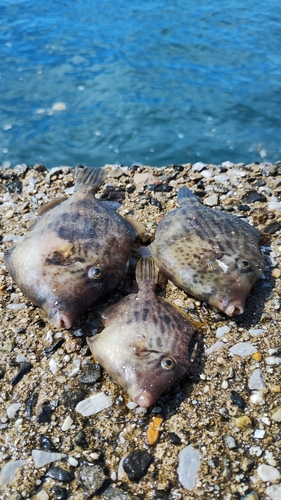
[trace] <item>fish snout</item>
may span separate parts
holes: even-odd
[[[244,311],[244,304],[242,301],[238,300],[231,300],[233,301],[228,301],[230,302],[226,305],[227,306],[222,308],[223,312],[229,316],[238,315],[242,314]]]
[[[133,398],[135,403],[144,408],[148,408],[150,406],[155,402],[155,398],[153,398],[152,394],[148,393],[147,391],[143,391],[143,392],[139,394],[135,397]]]
[[[58,311],[50,318],[55,327],[59,328],[57,329],[63,328],[70,329],[74,321],[74,319],[67,313],[63,311]]]

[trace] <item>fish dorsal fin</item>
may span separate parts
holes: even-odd
[[[181,204],[185,201],[190,200],[197,201],[199,204],[199,201],[196,195],[191,191],[186,187],[188,186],[183,186],[179,189],[178,193],[177,198],[178,203]]]
[[[139,236],[145,232],[145,226],[140,222],[132,218],[128,217],[122,216],[126,221],[130,223],[131,227],[132,225],[133,227]]]
[[[204,326],[205,326],[206,323],[200,321],[192,317],[187,313],[180,308],[180,307],[173,303],[172,304],[170,303],[165,299],[164,299],[168,304],[172,305],[173,308],[185,318],[188,322],[194,328],[194,332],[195,331]]]
[[[136,277],[137,283],[139,283],[145,281],[150,282],[157,283],[158,277],[158,269],[156,266],[152,257],[146,257],[144,258],[139,260],[137,265],[136,268]]]
[[[56,206],[60,204],[68,198],[66,197],[57,197],[52,200],[44,204],[38,209],[37,214],[38,217],[42,216],[43,214],[52,209]]]
[[[106,171],[99,167],[91,167],[81,168],[77,167],[75,172],[76,174],[75,186],[74,191],[76,191],[82,186],[88,185],[92,187],[94,192],[96,192],[102,184],[106,176]]]
[[[118,317],[120,313],[119,312],[121,307],[124,307],[126,304],[131,302],[132,298],[136,296],[136,294],[131,294],[127,296],[126,296],[121,299],[116,303],[110,306],[101,314],[102,322],[105,326],[107,325],[109,321],[111,321],[114,317]]]

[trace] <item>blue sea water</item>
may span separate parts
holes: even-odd
[[[235,162],[274,161],[281,159],[281,20],[280,3],[275,0],[264,2],[232,0],[195,0],[144,0],[140,1],[118,0],[71,0],[7,0],[1,2],[0,41],[0,165],[7,165],[43,163],[48,168],[60,165],[103,165],[107,163],[164,165],[199,161],[218,164],[226,160]]]

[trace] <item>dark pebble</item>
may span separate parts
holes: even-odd
[[[30,372],[33,367],[34,366],[30,363],[25,361],[21,364],[18,374],[14,377],[12,378],[10,383],[13,385],[15,385],[21,381],[24,376]]]
[[[84,449],[87,449],[88,447],[88,443],[86,439],[86,435],[84,431],[82,430],[80,430],[74,437],[74,441],[76,445]]]
[[[40,441],[40,449],[47,451],[53,451],[51,452],[57,451],[57,450],[51,439],[47,436],[42,436],[42,437]]]
[[[261,202],[266,202],[267,200],[267,198],[262,194],[255,191],[252,191],[248,193],[242,198],[243,203],[248,203]]]
[[[80,377],[80,382],[84,384],[87,384],[92,385],[96,383],[100,377],[101,375],[101,367],[99,364],[87,363],[83,368],[83,372]]]
[[[90,466],[91,465],[86,465],[79,468],[79,478],[84,488],[91,491],[91,494],[96,493],[103,485],[105,481],[106,477],[104,473],[103,469],[100,465],[96,465]]]
[[[173,432],[170,432],[168,433],[169,439],[172,444],[179,445],[181,444],[181,439],[177,434]]]
[[[17,334],[22,334],[26,333],[26,329],[22,327],[21,327],[17,329]]]
[[[155,198],[151,197],[149,199],[149,203],[153,206],[155,206],[159,208],[160,209],[162,209],[162,205],[160,201]]]
[[[130,194],[134,192],[136,188],[135,186],[131,186],[127,188],[127,193]]]
[[[246,211],[250,211],[251,209],[248,205],[240,204],[239,204],[237,208],[238,208],[238,210],[246,212]]]
[[[5,368],[1,367],[0,368],[0,379],[4,378],[6,372]]]
[[[22,182],[18,179],[17,179],[13,181],[5,184],[4,186],[7,191],[11,193],[18,193],[18,194],[22,193]]]
[[[153,458],[147,451],[143,450],[135,450],[126,457],[123,462],[123,468],[126,473],[131,481],[137,481],[141,479],[146,474],[149,467],[153,463]]]
[[[133,495],[129,493],[125,493],[124,491],[117,487],[115,487],[111,485],[103,492],[102,496],[102,500],[138,500],[141,498],[140,497]]]
[[[246,406],[246,402],[244,400],[236,391],[232,390],[230,393],[230,397],[232,402],[237,406],[242,409],[244,409]]]
[[[61,481],[67,483],[71,482],[74,478],[75,477],[66,470],[58,466],[51,466],[46,473],[46,477],[49,477],[53,479]]]
[[[47,356],[52,354],[56,351],[62,346],[66,339],[60,338],[56,343],[49,347],[44,349],[43,352],[44,355]]]
[[[27,418],[31,418],[32,417],[33,409],[36,405],[38,400],[38,393],[34,392],[32,393],[31,393],[26,401],[26,414]]]
[[[270,223],[264,228],[264,233],[273,234],[279,230],[281,226],[281,225],[278,221],[274,221]]]
[[[273,164],[264,164],[262,167],[261,172],[263,176],[267,177],[272,176],[276,176],[278,169],[277,165]]]
[[[197,189],[204,190],[205,187],[204,184],[203,180],[199,180],[197,184]]]
[[[41,409],[38,415],[37,419],[38,423],[50,423],[52,414],[53,412],[53,408],[48,404],[44,404]]]
[[[86,397],[86,391],[82,388],[77,387],[77,388],[67,390],[62,393],[61,399],[65,407],[69,408],[74,409],[76,405]]]
[[[147,185],[147,189],[151,191],[158,192],[171,192],[173,188],[172,187],[172,186],[165,184],[149,184],[151,185]]]
[[[53,486],[55,487],[51,488],[51,491],[54,495],[56,500],[67,500],[68,496],[68,492],[67,489],[59,486]]]
[[[177,172],[182,172],[184,169],[185,168],[181,165],[173,165],[173,169]]]

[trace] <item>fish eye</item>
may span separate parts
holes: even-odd
[[[250,270],[251,266],[250,262],[246,259],[240,259],[239,262],[239,266],[242,271],[246,271]]]
[[[169,371],[173,370],[176,366],[176,362],[174,358],[168,356],[161,359],[161,365],[164,370]]]
[[[90,278],[94,280],[100,280],[104,275],[104,271],[102,267],[100,266],[94,266],[89,269],[88,274],[89,278]]]

